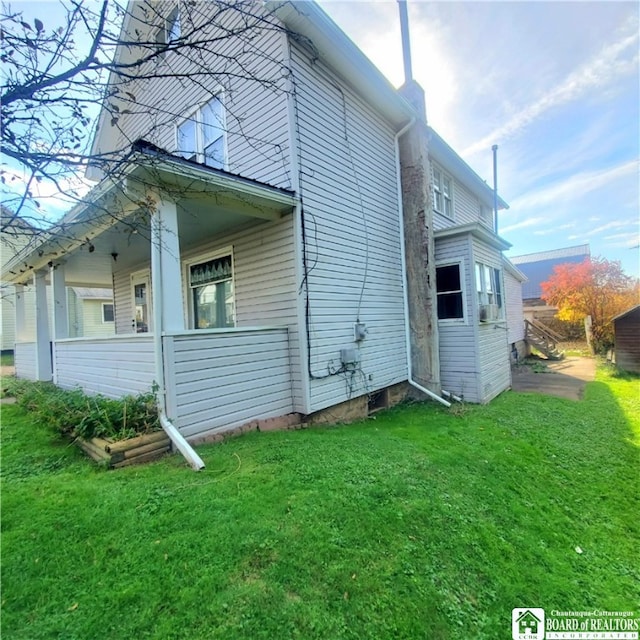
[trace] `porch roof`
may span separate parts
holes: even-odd
[[[436,241],[441,238],[450,237],[466,234],[470,234],[482,241],[488,245],[502,251],[509,249],[512,245],[507,241],[479,223],[471,223],[467,224],[451,227],[435,231],[434,236]]]
[[[77,205],[39,239],[18,253],[2,267],[2,281],[19,284],[27,282],[34,272],[57,263],[66,263],[67,284],[72,286],[111,287],[112,261],[117,261],[120,267],[129,260],[133,263],[149,252],[150,236],[148,230],[148,195],[154,192],[176,202],[182,214],[181,239],[188,242],[254,220],[276,220],[293,211],[298,200],[294,192],[273,186],[177,157],[144,141],[137,141],[116,174],[103,180]]]

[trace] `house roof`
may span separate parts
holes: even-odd
[[[515,278],[522,283],[527,281],[527,276],[512,263],[510,259],[503,255],[503,263],[505,270],[509,273]]]
[[[379,110],[398,129],[408,123],[411,118],[418,115],[414,108],[396,90],[384,75],[320,7],[315,1],[293,2],[286,0],[266,0],[265,5],[271,11],[283,22],[290,31],[290,37],[300,39],[303,45],[306,39],[316,54],[373,106]]]
[[[526,276],[528,281],[523,284],[522,299],[533,299],[540,298],[542,294],[541,283],[546,281],[553,275],[555,267],[566,263],[579,264],[590,255],[589,244],[582,245],[512,257],[508,259]]]
[[[550,250],[510,257],[511,262],[516,265],[560,258],[579,256],[585,257],[590,255],[590,248],[589,244],[584,244],[554,250]]]
[[[634,313],[640,311],[640,304],[639,304],[619,314],[613,318],[613,321],[616,321]]]
[[[82,299],[109,300],[113,300],[113,293],[112,289],[102,288],[73,287],[72,289],[78,298]]]
[[[185,195],[196,198],[213,198],[221,209],[232,210],[240,207],[244,216],[273,220],[293,210],[296,204],[296,195],[291,191],[275,187],[177,157],[143,141],[139,141],[132,146],[132,151],[121,167],[118,179],[108,177],[92,189],[84,201],[76,206],[34,244],[21,251],[2,268],[2,279],[16,283],[26,281],[34,271],[45,268],[51,261],[64,258],[84,245],[91,245],[92,240],[141,207],[140,201],[143,197],[139,188],[156,184],[160,190],[174,189],[171,198],[179,200]],[[82,279],[82,284],[105,285],[105,282]]]
[[[441,238],[450,237],[466,234],[470,234],[481,240],[487,244],[501,251],[507,250],[512,246],[509,242],[497,235],[480,223],[468,223],[468,224],[445,228],[435,231],[434,237],[436,241]]]

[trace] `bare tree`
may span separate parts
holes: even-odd
[[[270,91],[283,91],[285,71],[280,60],[273,59],[255,33],[282,29],[278,21],[253,0],[158,2],[154,0],[134,0],[125,9],[114,0],[60,0],[63,15],[58,24],[49,24],[45,16],[29,17],[3,3],[0,17],[2,38],[0,56],[2,64],[1,113],[1,140],[5,159],[0,169],[5,209],[2,221],[2,233],[11,233],[18,215],[39,230],[47,227],[46,205],[37,195],[43,191],[65,195],[70,205],[86,197],[87,186],[82,177],[88,172],[94,177],[114,176],[136,149],[134,144],[139,137],[155,144],[182,113],[165,107],[161,99],[150,103],[141,87],[167,79],[187,95],[194,87],[210,91],[234,78],[257,82]],[[109,128],[110,148],[100,149],[92,143],[96,120],[101,112],[99,126]],[[246,135],[248,143],[264,147],[266,153],[276,154],[278,149],[268,149],[269,142]],[[260,77],[255,61],[269,58],[270,72]],[[240,133],[244,125],[241,114],[228,116]],[[60,235],[73,234],[64,224],[54,231]],[[146,126],[142,132],[138,126],[142,118]],[[136,118],[137,126],[127,126]],[[226,46],[233,39],[233,47]]]

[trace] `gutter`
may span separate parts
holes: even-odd
[[[161,223],[156,212],[151,218],[151,258],[152,292],[154,330],[153,335],[155,371],[157,387],[156,396],[160,424],[172,442],[194,470],[198,471],[206,466],[196,452],[169,419],[166,412],[166,395],[162,339],[162,295],[161,256],[162,239],[161,234]]]
[[[401,265],[403,276],[403,300],[405,323],[405,348],[407,356],[408,381],[412,386],[443,405],[447,407],[451,407],[451,403],[419,384],[413,378],[410,335],[409,307],[408,294],[408,278],[406,264],[405,237],[404,228],[404,211],[402,194],[401,173],[399,146],[399,138],[411,128],[416,123],[416,117],[413,117],[394,137],[395,152],[396,160],[396,172],[397,194],[399,217],[400,240],[401,250]]]

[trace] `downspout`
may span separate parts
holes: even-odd
[[[156,212],[151,217],[151,266],[152,280],[151,284],[153,307],[153,338],[156,382],[157,386],[156,399],[160,424],[172,442],[195,471],[200,470],[206,466],[196,452],[169,419],[166,414],[166,394],[164,368],[162,338],[163,317],[162,308],[161,248],[162,244],[161,223]]]
[[[415,388],[447,407],[451,407],[451,403],[416,382],[413,378],[413,373],[411,351],[409,311],[408,288],[408,279],[406,263],[406,258],[404,224],[404,211],[402,194],[401,171],[399,145],[399,138],[413,126],[417,119],[414,116],[410,122],[397,132],[394,138],[396,161],[396,172],[397,194],[399,217],[400,241],[401,265],[403,276],[403,300],[405,323],[405,348],[407,356],[408,382]]]

